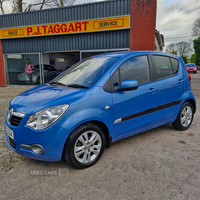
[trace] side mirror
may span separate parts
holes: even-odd
[[[130,79],[125,79],[127,80],[124,80],[121,84],[119,89],[118,90],[119,92],[124,91],[136,90],[138,87],[138,81]]]

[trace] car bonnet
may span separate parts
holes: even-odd
[[[50,107],[63,104],[70,104],[71,101],[80,97],[85,93],[85,89],[66,88],[62,87],[58,87],[52,86],[45,84],[24,92],[14,98],[10,103],[10,107],[13,107],[14,110],[21,113],[28,114],[32,114],[40,110]]]

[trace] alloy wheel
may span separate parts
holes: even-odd
[[[190,126],[190,124],[192,120],[192,114],[193,114],[192,110],[190,106],[185,106],[181,113],[180,117],[181,119],[180,118],[182,126],[187,127],[189,124]]]
[[[87,131],[80,135],[78,139],[76,140],[74,148],[74,155],[77,161],[83,164],[89,163],[93,161],[96,157],[97,158],[101,150],[102,146],[102,141],[100,136],[97,132],[92,130],[93,131]]]

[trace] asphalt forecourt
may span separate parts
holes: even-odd
[[[197,102],[197,110],[191,127],[185,131],[177,131],[169,124],[147,131],[112,144],[111,148],[106,149],[101,159],[92,167],[82,170],[77,170],[72,168],[64,161],[53,163],[26,159],[10,150],[5,141],[4,128],[4,117],[9,101],[15,96],[28,88],[14,87],[0,88],[0,105],[0,163],[1,174],[0,179],[1,184],[0,191],[0,199],[135,199],[146,199],[150,200],[171,199],[181,200],[192,199],[199,199],[200,193],[199,187],[200,183],[200,125],[199,121],[200,117],[200,71],[196,74],[190,74],[192,79],[191,81],[192,89]]]
[[[9,147],[6,142],[6,139],[4,131],[5,114],[9,103],[15,96],[30,88],[32,88],[28,86],[14,86],[10,87],[0,87],[0,175],[4,174],[4,173],[10,169],[11,169],[16,166],[20,163],[26,159],[23,156],[19,155],[16,153],[11,149]]]

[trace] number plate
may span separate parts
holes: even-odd
[[[14,133],[11,129],[6,126],[5,125],[5,129],[8,137],[12,138],[14,141]]]

